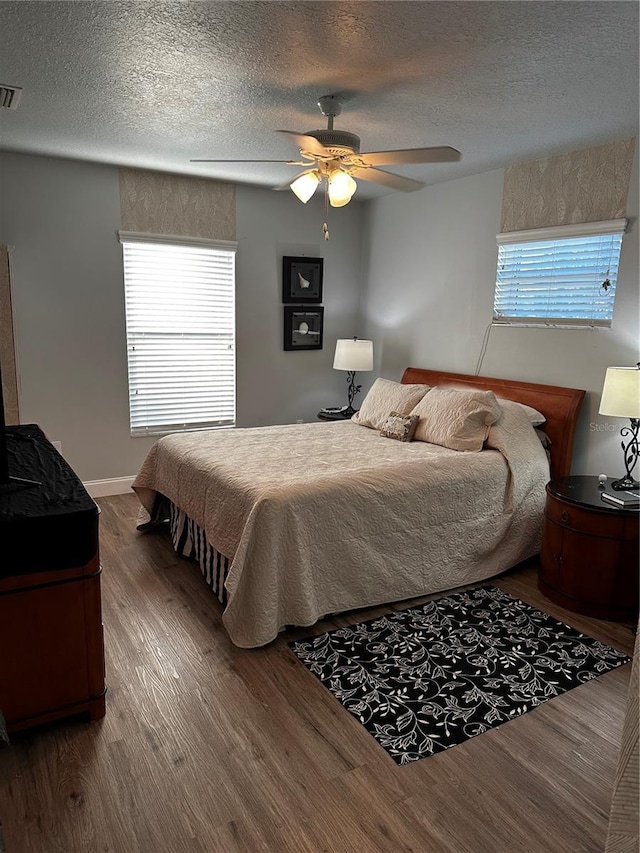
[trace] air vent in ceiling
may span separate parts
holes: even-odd
[[[13,110],[17,109],[23,89],[19,87],[0,84],[0,107]]]

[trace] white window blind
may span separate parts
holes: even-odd
[[[606,327],[611,326],[621,246],[626,219],[501,234],[497,236],[498,256],[494,304],[494,322],[555,325],[581,325]]]
[[[132,435],[147,435],[218,426],[233,426],[235,422],[235,244],[120,232],[119,237],[123,245],[128,361],[130,424]]]

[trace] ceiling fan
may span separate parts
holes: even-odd
[[[447,146],[360,153],[360,140],[357,135],[346,131],[334,129],[334,118],[341,113],[342,105],[339,95],[327,95],[319,98],[318,105],[323,115],[327,117],[328,125],[326,129],[313,130],[305,133],[284,130],[276,131],[285,134],[297,144],[300,150],[300,160],[212,160],[194,159],[189,162],[210,163],[256,162],[271,163],[277,162],[307,167],[283,185],[275,188],[279,190],[290,188],[304,204],[308,201],[325,178],[328,201],[332,207],[341,207],[349,203],[357,188],[355,178],[375,182],[391,189],[410,192],[424,187],[424,183],[382,170],[378,166],[424,163],[455,162],[462,156],[458,150]]]

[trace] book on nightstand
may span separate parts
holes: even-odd
[[[615,493],[603,491],[601,497],[602,499],[610,503],[626,509],[635,509],[640,508],[640,490],[622,490]]]

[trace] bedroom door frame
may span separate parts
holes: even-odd
[[[7,424],[20,424],[21,401],[17,352],[16,346],[12,258],[13,246],[0,244],[0,330],[8,329],[8,334],[0,334],[0,358],[2,358],[2,376],[5,416]]]

